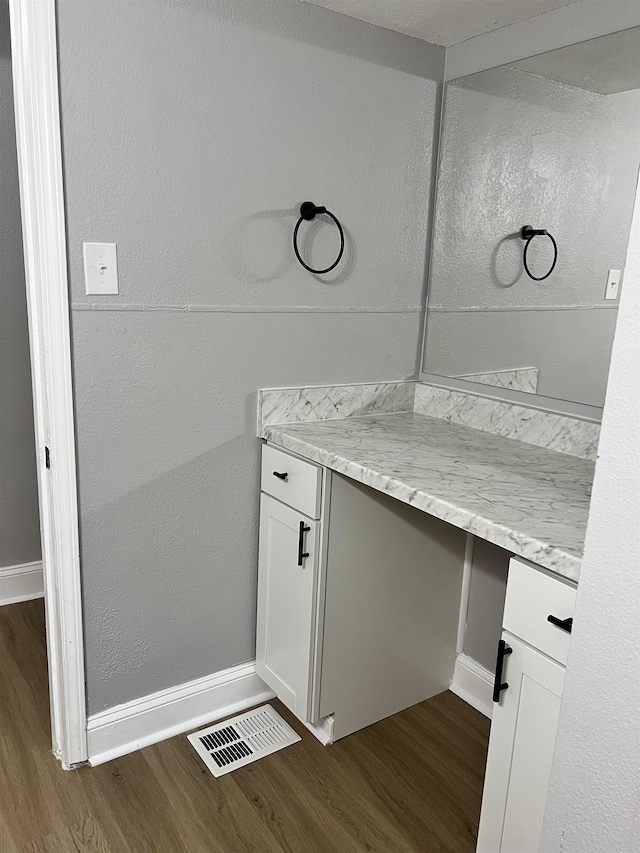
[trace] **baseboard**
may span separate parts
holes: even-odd
[[[493,681],[493,674],[465,654],[459,653],[456,659],[452,684],[450,686],[451,691],[487,717],[491,719],[493,707],[492,701]]]
[[[327,717],[321,718],[315,723],[306,722],[304,724],[309,731],[325,746],[333,744],[334,740],[334,725],[335,721],[333,715]]]
[[[44,597],[43,565],[40,561],[0,568],[0,606],[21,602]]]
[[[88,744],[89,764],[95,766],[163,740],[210,723],[274,698],[274,694],[255,673],[255,661],[224,670],[184,684],[155,693],[91,716],[88,720]]]

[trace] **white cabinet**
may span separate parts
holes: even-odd
[[[564,676],[564,667],[505,632],[502,638],[510,652],[504,661],[502,680],[509,685],[501,694],[500,703],[494,706],[477,851],[483,853],[537,853],[539,844],[558,721]]]
[[[281,701],[303,721],[308,717],[313,635],[315,622],[314,611],[318,558],[318,523],[263,492],[261,499],[257,624],[256,673],[275,691]]]
[[[575,598],[575,586],[514,558],[510,565],[504,624],[510,630],[503,632],[496,670],[499,699],[494,706],[478,840],[477,853],[538,853],[562,695],[566,656]]]
[[[283,503],[298,510],[310,518],[318,519],[320,515],[322,472],[321,467],[265,444],[262,451],[261,480],[261,490],[276,498]]]
[[[576,585],[541,568],[535,568],[515,558],[510,561],[502,629],[525,641],[531,646],[566,666],[570,640],[570,631],[562,628],[559,623],[571,622],[575,607]]]
[[[458,617],[466,534],[454,527],[390,497],[266,444],[263,448],[258,582],[256,672],[288,707],[322,739],[329,732],[329,738],[337,740],[449,688],[455,661]]]

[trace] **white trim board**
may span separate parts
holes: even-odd
[[[42,561],[37,561],[28,563],[4,567],[0,567],[0,606],[12,604],[44,597],[43,572]]]
[[[492,718],[492,710],[493,674],[467,655],[461,653],[457,655],[452,682],[449,688],[453,693],[490,719]]]
[[[318,719],[317,723],[303,722],[307,729],[325,746],[330,745],[334,743],[334,735],[335,719],[333,715]]]
[[[90,716],[88,720],[88,741],[89,763],[95,766],[174,736],[218,720],[274,698],[276,694],[256,675],[255,660],[132,701]]]
[[[55,0],[32,2],[10,0],[11,45],[16,129],[37,452],[37,466],[46,615],[53,752],[67,769],[87,760],[85,680],[80,571],[73,398],[72,390],[67,261],[59,108]],[[45,447],[49,449],[51,464],[47,468]]]

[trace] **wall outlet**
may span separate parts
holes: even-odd
[[[97,294],[110,295],[119,294],[118,281],[116,247],[116,243],[83,243],[83,250],[86,294]]]
[[[621,275],[621,270],[609,269],[605,291],[604,300],[617,300]]]

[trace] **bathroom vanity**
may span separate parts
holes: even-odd
[[[541,828],[557,722],[593,472],[592,455],[598,438],[595,424],[435,388],[422,383],[391,383],[384,385],[260,391],[258,433],[262,440],[260,538],[256,671],[284,703],[326,745],[449,688],[454,677],[468,536],[487,539],[512,553],[494,690],[494,713],[478,851],[525,850]],[[520,433],[525,441],[495,433]]]

